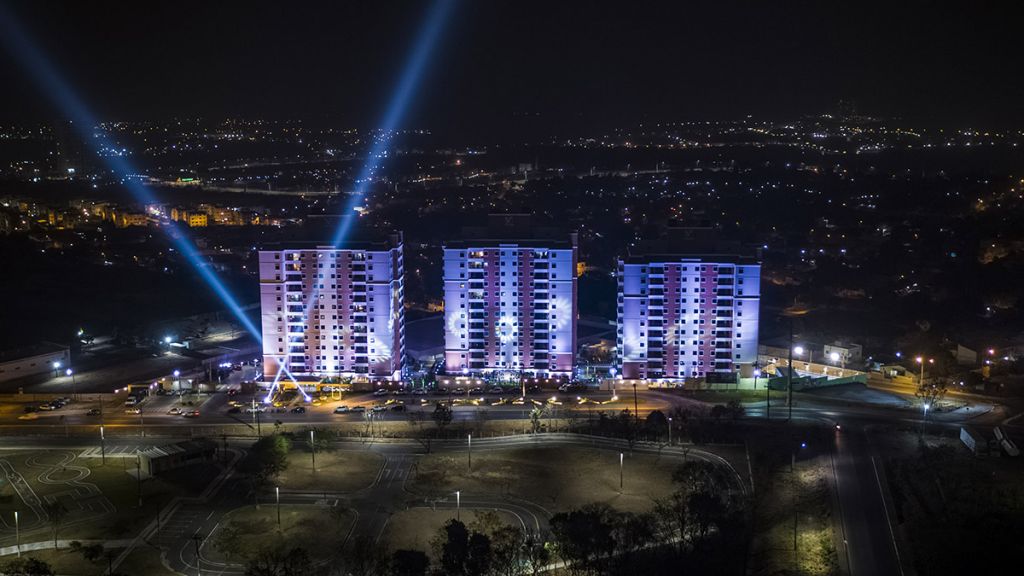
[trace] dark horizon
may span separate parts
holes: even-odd
[[[895,117],[928,126],[1007,128],[1024,124],[1024,80],[1015,72],[1022,62],[1007,9],[976,5],[949,7],[926,1],[890,6],[792,4],[785,8],[744,5],[630,6],[524,3],[456,3],[402,126],[462,137],[478,137],[487,131],[520,130],[534,123],[549,131],[591,130],[645,122],[755,118],[789,118],[836,111],[842,101],[864,115]],[[376,128],[430,4],[424,3],[305,5],[280,8],[233,3],[141,6],[116,2],[65,5],[12,2],[8,8],[100,119],[153,120],[193,116],[301,119],[362,128]],[[51,122],[58,118],[9,52],[0,52],[0,77],[11,89],[0,95],[0,122]]]

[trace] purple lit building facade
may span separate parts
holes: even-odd
[[[532,228],[526,216],[492,216],[489,228],[466,235],[474,238],[444,245],[445,367],[449,375],[506,372],[541,377],[570,377],[574,369],[576,351],[577,288],[576,280],[577,242],[575,234],[556,235]]]
[[[690,378],[708,378],[715,374],[738,372],[742,365],[756,363],[759,320],[760,285],[760,264],[753,258],[706,255],[643,254],[620,259],[618,263],[618,325],[617,343],[619,371],[624,379],[642,379],[680,381]]]
[[[259,252],[264,369],[264,378],[273,379],[284,365],[296,377],[361,377],[373,380],[397,380],[400,376],[404,351],[404,279],[402,234],[396,233],[384,242],[353,242],[342,247],[294,245]]]

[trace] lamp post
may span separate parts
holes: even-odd
[[[635,380],[632,385],[633,389],[634,397],[634,415],[636,423],[639,427],[638,401],[637,398],[637,385]]]
[[[59,369],[61,368],[61,364],[59,361],[55,361],[52,363],[52,367],[54,371],[54,378],[60,377],[59,376]]]
[[[471,455],[472,439],[472,435],[470,432],[467,437],[467,466],[470,471],[471,469]]]
[[[276,507],[277,517],[277,521],[279,532],[282,528],[281,519],[280,496],[280,491],[278,486],[275,486]]]
[[[21,557],[20,550],[20,531],[19,512],[14,510],[14,516],[16,531],[16,541],[17,557]]]
[[[672,417],[668,417],[668,441],[669,445],[672,445],[672,421],[673,421]]]
[[[317,472],[316,471],[315,462],[315,431],[311,429],[310,432],[310,446],[311,452],[313,473]]]
[[[925,431],[927,423],[927,417],[928,411],[930,407],[930,403],[926,402],[923,405],[923,420],[921,429],[923,434],[924,430]]]
[[[179,379],[180,375],[180,371],[176,369],[176,370],[173,371],[173,375],[175,379],[175,387],[179,393],[179,399],[180,397],[180,381]]]
[[[101,453],[101,465],[105,465],[105,441],[104,426],[100,424]]]
[[[623,468],[625,465],[626,459],[626,455],[621,452],[618,455],[618,493],[623,494]]]
[[[74,371],[70,368],[67,368],[65,372],[67,376],[71,377],[72,381],[72,397],[77,400],[77,387],[75,375]]]
[[[457,513],[456,520],[460,520],[461,498],[461,492],[456,490],[455,495],[456,493],[457,505]]]

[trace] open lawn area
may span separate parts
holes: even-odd
[[[306,445],[296,444],[288,454],[288,468],[278,478],[281,488],[287,490],[327,491],[336,492],[352,492],[368,487],[377,476],[383,463],[383,458],[377,453],[362,451],[321,451],[316,454],[316,474],[313,473],[311,455]]]
[[[131,458],[107,458],[105,466],[99,458],[81,458],[76,450],[46,450],[27,452],[0,452],[0,466],[4,480],[0,482],[0,540],[7,544],[13,544],[13,511],[19,511],[22,543],[52,538],[51,508],[57,503],[65,510],[58,524],[58,538],[63,539],[117,539],[133,537],[144,525],[155,517],[156,510],[177,496],[194,496],[199,494],[221,470],[215,463],[204,463],[169,471],[161,475],[141,482],[142,506],[139,506],[139,483],[129,473],[135,470],[135,460]]]
[[[307,550],[314,560],[328,558],[338,551],[351,528],[354,517],[353,511],[342,508],[332,508],[310,505],[282,504],[280,508],[280,531],[278,525],[278,508],[273,504],[264,504],[259,507],[249,506],[238,508],[225,515],[218,530],[214,533],[212,544],[202,550],[205,558],[216,561],[246,562],[260,552],[278,547],[286,549],[301,547]]]
[[[674,490],[671,474],[682,462],[682,458],[625,452],[623,471],[623,491],[619,491],[620,471],[619,452],[599,449],[559,447],[491,450],[474,452],[472,456],[472,470],[467,469],[466,454],[429,454],[422,457],[408,483],[409,490],[428,497],[446,497],[456,490],[460,490],[463,498],[474,499],[484,496],[510,495],[536,503],[553,512],[565,511],[593,502],[605,502],[619,510],[638,512],[649,510],[656,499],[669,495]]]

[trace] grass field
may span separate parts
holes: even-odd
[[[553,512],[569,510],[591,502],[605,502],[619,510],[639,512],[650,509],[655,499],[666,496],[673,491],[671,472],[683,462],[680,458],[640,454],[624,454],[623,491],[619,490],[619,452],[598,449],[558,447],[497,450],[474,453],[472,470],[468,470],[466,455],[430,454],[421,458],[408,485],[409,489],[425,496],[446,495],[460,489],[464,498],[510,495],[536,503]]]
[[[376,477],[384,460],[378,453],[349,451],[317,452],[316,457],[316,474],[313,473],[311,455],[304,445],[294,446],[288,457],[288,469],[280,475],[278,481],[282,489],[318,491],[323,490],[335,492],[352,492],[369,486]]]
[[[214,535],[212,545],[203,550],[204,557],[214,561],[224,561],[245,562],[261,551],[280,546],[284,548],[301,547],[306,549],[315,560],[327,558],[337,551],[350,530],[354,516],[350,510],[307,505],[282,505],[280,529],[278,528],[277,507],[272,504],[264,504],[258,508],[250,506],[235,509],[227,514],[221,522],[221,527]]]

